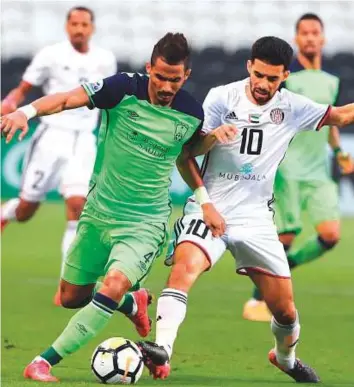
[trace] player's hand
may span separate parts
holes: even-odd
[[[352,158],[349,153],[343,152],[338,152],[336,158],[336,159],[341,171],[341,173],[345,175],[350,174],[354,172],[354,163]]]
[[[9,143],[11,141],[17,130],[21,131],[19,138],[20,142],[28,132],[28,124],[26,115],[20,111],[16,111],[1,117],[1,131],[2,135],[6,138],[6,143]]]
[[[1,108],[0,106],[1,111],[1,113],[0,111],[1,116],[9,114],[13,112],[17,109],[17,105],[16,104],[13,100],[9,99],[4,99],[1,104]]]
[[[220,126],[212,131],[211,130],[211,134],[219,143],[223,144],[226,144],[234,140],[238,132],[238,131],[235,125],[225,124]]]
[[[226,227],[225,221],[218,211],[217,211],[212,203],[207,203],[202,205],[203,215],[204,222],[211,232],[214,237],[220,237],[225,233]]]

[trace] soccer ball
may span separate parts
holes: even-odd
[[[101,382],[105,384],[134,384],[138,381],[142,374],[144,366],[141,352],[135,343],[129,340],[119,337],[115,337],[106,340],[97,347],[92,355],[91,364],[92,371]]]

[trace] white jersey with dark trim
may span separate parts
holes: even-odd
[[[206,155],[202,166],[203,180],[211,198],[216,207],[222,214],[229,224],[238,219],[252,216],[259,216],[262,211],[269,211],[269,207],[273,199],[273,185],[276,171],[285,154],[291,140],[299,132],[305,130],[316,130],[320,127],[330,110],[329,106],[316,103],[307,98],[283,89],[275,94],[273,98],[265,105],[256,105],[249,100],[246,95],[249,79],[236,82],[211,89],[203,104],[205,118],[202,131],[206,134],[223,124],[233,124],[237,127],[239,132],[233,142],[226,144],[218,144]]]
[[[115,56],[112,52],[91,44],[88,53],[81,53],[75,50],[69,41],[62,42],[45,47],[37,53],[27,68],[23,76],[23,80],[34,86],[42,86],[45,95],[61,92],[65,92],[75,88],[87,82],[93,82],[106,77],[113,75],[117,72],[117,64]],[[63,129],[85,131],[93,131],[97,125],[99,113],[98,109],[90,110],[85,107],[69,110],[53,115],[41,117],[41,121],[51,127]]]

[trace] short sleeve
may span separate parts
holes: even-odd
[[[296,128],[300,131],[304,131],[319,130],[323,125],[330,112],[331,106],[317,103],[308,98],[294,93],[290,93],[291,99],[292,119]]]
[[[44,48],[35,55],[22,77],[23,81],[27,82],[34,86],[41,86],[49,77],[50,66],[51,60],[51,56],[49,52],[48,53],[48,48]]]
[[[117,74],[104,79],[93,83],[89,82],[82,85],[89,97],[92,105],[91,108],[96,107],[100,109],[110,109],[114,107],[119,104],[126,94],[133,94],[133,79],[124,73],[122,74]]]
[[[203,104],[204,114],[204,123],[202,129],[202,133],[206,134],[221,125],[222,125],[222,118],[225,109],[224,104],[221,93],[220,87],[211,89],[205,99]]]

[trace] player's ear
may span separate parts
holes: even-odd
[[[146,70],[149,75],[151,71],[151,64],[152,63],[148,62],[146,64]]]
[[[247,62],[247,69],[249,74],[251,74],[252,70],[251,71],[252,66],[252,62],[253,61],[249,60]]]
[[[192,70],[191,69],[187,69],[185,72],[184,78],[185,82],[189,77],[191,73]]]
[[[284,70],[284,75],[283,82],[289,77],[290,73],[289,69],[288,71],[287,69],[285,72]]]

